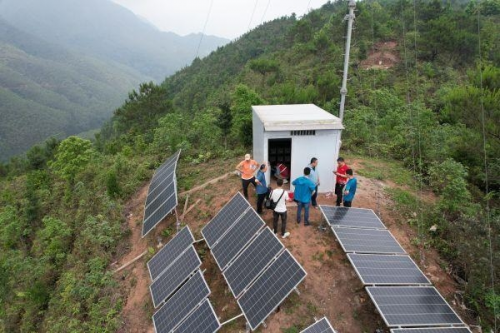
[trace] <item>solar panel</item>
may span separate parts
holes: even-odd
[[[373,211],[374,210],[359,208],[341,207],[320,205],[320,208],[325,218],[331,226],[342,226],[352,228],[377,229],[386,229],[386,227]]]
[[[160,173],[167,167],[173,164],[177,163],[181,150],[178,150],[177,152],[172,155],[164,162],[158,167],[154,175],[153,174],[153,178],[157,176]]]
[[[292,256],[288,250],[285,250],[264,272],[248,289],[237,301],[253,331],[283,302],[283,301],[305,277],[307,273],[305,271]]]
[[[445,327],[441,328],[437,327],[439,328],[415,328],[397,329],[393,329],[392,328],[391,333],[471,333],[470,329],[466,327]]]
[[[367,287],[366,289],[378,309],[388,327],[440,326],[463,324],[461,320],[434,287]]]
[[[146,220],[175,193],[175,184],[176,183],[172,182],[165,188],[163,188],[163,191],[159,193],[159,195],[153,199],[152,199],[148,205],[146,205],[144,213],[144,220]]]
[[[167,201],[165,202],[144,221],[142,233],[142,238],[147,234],[158,224],[169,214],[174,210],[178,203],[177,199],[177,195],[174,194],[169,197]]]
[[[305,330],[301,331],[301,333],[336,333],[336,332],[332,327],[330,323],[326,317],[323,317],[323,318],[305,329]]]
[[[167,170],[169,173],[156,179],[153,179],[148,190],[148,194],[146,202],[146,206],[147,206],[158,197],[159,194],[165,190],[169,185],[173,183],[174,179],[174,174],[176,166],[177,165],[173,164]]]
[[[253,209],[249,209],[240,219],[235,222],[233,226],[215,245],[212,249],[212,253],[217,263],[223,272],[229,262],[234,259],[239,252],[248,244],[260,229],[265,226],[265,222],[261,219]]]
[[[218,331],[221,326],[217,317],[208,299],[206,299],[197,309],[186,318],[184,322],[179,325],[174,331],[176,333],[213,333]]]
[[[245,249],[223,273],[234,296],[238,297],[244,290],[270,263],[282,250],[284,246],[277,238],[269,228],[265,228]]]
[[[207,243],[210,248],[215,244],[232,225],[250,206],[247,200],[238,192],[218,213],[202,230],[201,232]]]
[[[347,255],[364,285],[411,285],[432,284],[412,260],[409,256],[380,255],[364,254],[355,254],[349,253]]]
[[[175,261],[180,254],[194,242],[194,238],[188,226],[185,226],[150,260],[147,264],[151,279],[154,281],[169,265]]]
[[[394,238],[388,230],[359,229],[336,227],[331,227],[345,252],[369,253],[406,254],[404,250]]]
[[[199,304],[210,294],[209,288],[201,272],[197,271],[167,302],[153,315],[153,321],[155,329],[157,333],[170,332],[192,311]]]
[[[194,271],[200,267],[201,262],[194,247],[190,246],[167,268],[164,271],[150,286],[150,291],[152,296],[154,307],[156,308],[176,290]]]

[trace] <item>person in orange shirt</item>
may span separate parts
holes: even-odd
[[[236,166],[236,169],[240,172],[241,176],[243,192],[245,198],[248,199],[248,187],[251,182],[255,188],[258,182],[255,177],[255,172],[260,168],[260,164],[254,160],[252,160],[250,154],[246,154],[245,159]]]

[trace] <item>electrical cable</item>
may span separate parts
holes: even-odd
[[[214,0],[211,0],[208,12],[204,25],[201,37],[200,38],[197,49],[195,59],[198,58],[199,54],[199,51],[204,37],[207,25],[208,24],[212,9]]]

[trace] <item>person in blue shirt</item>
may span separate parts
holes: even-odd
[[[318,186],[319,188],[320,182],[319,175],[316,168],[318,164],[318,159],[314,157],[312,157],[310,164],[306,167],[309,167],[311,170],[309,177],[310,180],[314,182],[316,186],[314,194],[312,195],[311,202],[313,208],[318,209],[319,209],[317,202]]]
[[[291,183],[295,186],[294,195],[294,199],[297,203],[297,223],[301,223],[301,213],[304,208],[304,226],[310,226],[309,217],[309,208],[311,200],[312,195],[315,193],[316,185],[314,182],[309,179],[309,177],[311,170],[308,166],[304,170],[304,175],[296,179]]]
[[[268,194],[268,190],[269,191],[267,186],[265,174],[267,170],[267,165],[265,164],[261,164],[259,170],[257,174],[256,181],[257,187],[256,185],[257,201],[257,213],[262,215],[263,211],[263,204],[265,199]]]
[[[344,207],[351,207],[356,191],[357,187],[357,179],[354,177],[352,169],[348,169],[347,171],[346,169],[346,175],[348,176],[348,180],[345,186],[344,191],[343,202],[344,200]]]

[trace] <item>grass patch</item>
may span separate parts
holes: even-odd
[[[347,157],[347,162],[356,159],[361,159],[359,166],[355,173],[367,178],[381,180],[389,180],[399,185],[406,185],[412,188],[414,185],[414,179],[411,171],[405,168],[401,162],[374,158],[370,158],[353,155]]]

